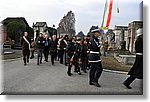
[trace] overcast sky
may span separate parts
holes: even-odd
[[[51,27],[52,27],[53,23],[57,28],[59,22],[67,12],[71,10],[74,12],[76,21],[76,32],[82,31],[86,34],[89,30],[89,29],[92,25],[96,25],[101,26],[102,18],[104,9],[105,1],[107,0],[0,0],[0,21],[8,17],[25,17],[25,18],[31,27],[34,21],[35,22],[47,22],[48,26]],[[140,19],[139,15],[139,11],[140,11],[139,5],[142,0],[113,0],[113,9],[112,16],[110,24],[110,28],[114,28],[115,25],[128,25],[128,23],[134,21],[134,20],[138,20]],[[119,7],[120,13],[117,13],[117,1]]]

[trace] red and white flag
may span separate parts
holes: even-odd
[[[110,24],[112,12],[113,2],[113,0],[106,0],[104,11],[103,18],[102,22],[101,29],[108,29]]]

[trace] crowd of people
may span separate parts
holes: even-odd
[[[28,37],[28,33],[26,32],[24,32],[24,36],[22,37],[21,42],[23,53],[23,57],[24,65],[28,65],[26,64],[29,63],[29,58],[32,59],[34,58],[34,52],[37,51],[37,65],[38,65],[42,64],[43,58],[43,54],[44,56],[44,61],[47,62],[49,61],[49,58],[51,58],[50,60],[52,65],[54,65],[56,60],[60,62],[60,64],[63,64],[67,66],[67,72],[66,72],[68,76],[72,76],[73,75],[71,71],[72,71],[72,67],[74,64],[74,72],[80,75],[81,75],[81,69],[85,74],[90,68],[89,75],[89,85],[93,85],[99,87],[101,87],[98,81],[102,73],[103,69],[101,62],[101,57],[100,59],[101,54],[100,51],[101,45],[99,39],[100,34],[101,36],[101,32],[98,27],[99,26],[93,26],[93,28],[91,30],[92,36],[88,35],[82,39],[77,37],[69,38],[68,34],[60,37],[57,40],[56,35],[49,37],[48,34],[44,34],[40,33],[38,37],[35,40]],[[129,86],[136,77],[132,75],[123,83],[128,89],[131,89],[131,87]],[[137,55],[138,58],[142,58],[140,60],[140,66],[141,70],[140,71],[144,69],[142,68],[141,68],[143,64],[142,60],[143,56],[141,54],[143,50],[140,50],[140,55]],[[106,56],[107,52],[108,45],[108,41],[105,41],[104,45],[104,56]],[[136,61],[136,65],[134,65],[134,69],[135,68],[138,66],[139,66]],[[140,48],[139,46],[136,50],[140,49],[142,46],[142,44]],[[142,42],[141,40],[140,45]],[[142,72],[137,71],[140,73]],[[140,37],[142,35],[141,33]],[[134,72],[133,69],[132,72]],[[30,55],[31,52],[31,57]],[[140,59],[135,59],[138,60]]]

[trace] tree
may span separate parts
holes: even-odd
[[[75,16],[73,12],[71,11],[69,11],[66,16],[62,17],[64,18],[60,20],[59,27],[58,26],[59,31],[58,32],[63,34],[67,34],[72,37],[73,36],[75,35]]]
[[[28,32],[28,36],[34,38],[34,30],[30,27],[26,27],[26,31]]]
[[[7,28],[7,37],[11,38],[13,40],[17,43],[21,42],[20,41],[20,38],[25,30],[26,30],[26,28],[25,24],[15,21],[11,21],[13,22],[8,23]]]

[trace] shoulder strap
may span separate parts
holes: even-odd
[[[29,48],[30,51],[30,44],[28,40],[27,40],[25,36],[23,36],[23,40],[24,39],[27,44],[28,42]]]

